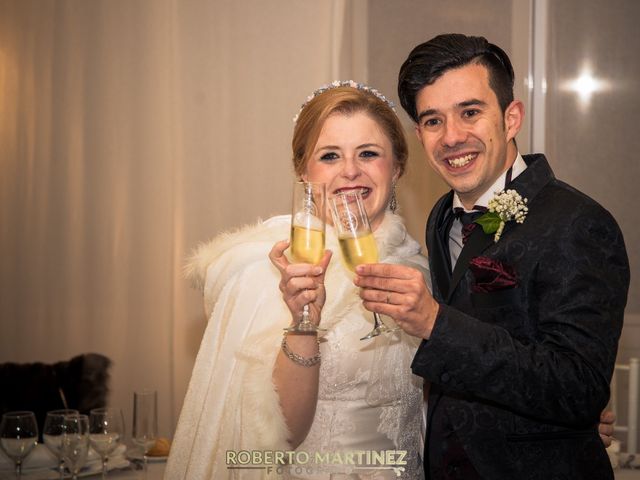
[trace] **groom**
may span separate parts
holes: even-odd
[[[515,138],[523,123],[523,103],[513,99],[514,71],[505,52],[481,38],[448,33],[415,47],[401,68],[398,88],[402,105],[416,123],[416,131],[430,165],[453,189],[436,203],[428,219],[426,236],[434,294],[430,293],[419,273],[405,266],[379,264],[358,266],[356,281],[366,308],[393,317],[404,331],[424,339],[413,361],[412,370],[431,384],[428,402],[425,471],[427,479],[613,479],[612,469],[597,430],[599,415],[607,403],[629,282],[628,262],[622,235],[613,217],[592,199],[555,178],[544,155],[519,155]]]

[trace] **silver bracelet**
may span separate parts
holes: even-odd
[[[286,333],[283,337],[281,345],[282,350],[289,359],[295,363],[304,367],[311,367],[319,364],[321,360],[321,356],[320,351],[311,357],[304,357],[295,353],[291,351],[286,341]]]

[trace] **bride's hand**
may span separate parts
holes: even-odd
[[[309,305],[309,320],[317,326],[320,321],[320,313],[325,303],[326,295],[324,284],[325,273],[332,255],[332,251],[326,250],[323,257],[318,265],[303,263],[290,263],[284,253],[289,246],[289,241],[276,242],[269,254],[270,260],[279,271],[281,276],[279,287],[292,316],[292,324],[297,324],[301,318],[304,305]]]

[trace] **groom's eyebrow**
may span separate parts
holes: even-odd
[[[472,106],[480,106],[484,107],[488,104],[484,101],[476,98],[471,99],[467,100],[457,103],[455,106],[456,109],[463,109]],[[441,112],[440,110],[434,108],[426,109],[418,114],[418,124],[425,117],[435,115]]]
[[[473,99],[467,100],[458,104],[458,108],[465,108],[471,106],[486,106],[487,104],[486,102],[478,99]]]
[[[438,113],[438,110],[436,109],[428,109],[419,113],[418,118],[418,123],[425,117],[434,115]]]

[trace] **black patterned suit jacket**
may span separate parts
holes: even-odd
[[[529,212],[524,223],[508,222],[499,241],[476,227],[463,249],[452,273],[448,245],[453,192],[442,197],[431,212],[427,226],[427,240],[434,295],[441,307],[430,339],[422,342],[412,364],[413,372],[431,382],[425,457],[426,478],[480,478],[492,480],[557,479],[613,479],[613,472],[597,430],[600,413],[607,404],[629,283],[629,268],[623,237],[613,217],[592,199],[555,178],[544,155],[525,155],[528,168],[507,186],[528,199]],[[469,260],[479,255],[497,260],[516,269],[517,287],[486,293],[473,293],[474,276],[469,269]]]

